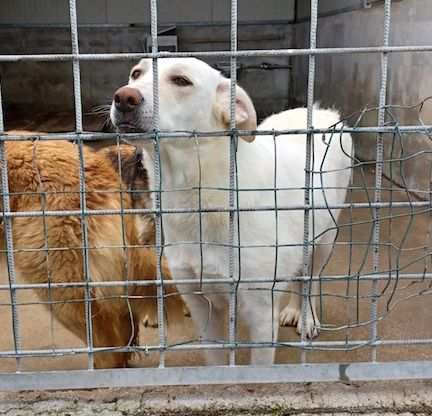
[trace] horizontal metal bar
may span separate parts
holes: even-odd
[[[132,30],[142,31],[149,30],[151,24],[140,21],[142,22],[124,23],[78,23],[77,27],[80,29],[101,29],[110,28],[117,29],[122,28]],[[209,21],[204,20],[200,21],[180,22],[182,21],[165,22],[161,24],[158,24],[158,35],[163,37],[163,31],[172,27],[172,26],[181,27],[229,27],[231,23],[224,21]],[[0,29],[22,29],[70,29],[70,24],[54,23],[30,23],[20,22],[18,23],[0,23]],[[242,20],[238,21],[238,26],[252,26],[275,25],[286,25],[294,23],[294,19],[270,19],[268,20]]]
[[[294,364],[254,367],[248,366],[177,367],[153,369],[149,368],[101,370],[88,371],[84,370],[39,372],[28,372],[5,374],[0,375],[0,390],[5,390],[78,389],[113,387],[135,387],[146,386],[222,384],[292,383],[315,382],[348,382],[379,380],[404,380],[432,378],[432,361],[401,361],[388,363],[367,363],[369,362],[338,364]]]
[[[153,214],[157,212],[165,214],[208,213],[226,213],[231,211],[238,212],[256,212],[275,211],[275,206],[264,206],[260,207],[242,207],[238,208],[220,207],[196,209],[180,208],[170,209],[166,208],[158,211],[154,209],[126,209],[122,210],[114,209],[88,210],[83,212],[80,210],[66,210],[62,211],[58,210],[36,211],[0,212],[0,218],[20,218],[62,216],[96,216],[119,215]],[[283,206],[278,205],[277,210],[282,211],[315,210],[344,209],[356,209],[385,208],[419,208],[430,207],[429,201],[416,201],[410,202],[403,201],[399,202],[382,202],[376,203],[372,202],[362,203],[347,203],[328,205],[323,204],[311,205],[302,205],[302,204]]]
[[[5,284],[0,285],[0,291],[10,290],[10,288],[20,290],[59,289],[84,287],[88,285],[90,287],[131,287],[167,285],[191,285],[200,283],[209,285],[222,284],[231,285],[233,281],[228,278],[203,278],[201,282],[194,278],[188,278],[172,280],[143,280],[105,281],[99,282],[95,281],[89,282],[68,282],[36,283],[21,283],[10,286]],[[242,277],[239,281],[239,285],[252,284],[268,284],[309,281],[332,282],[338,282],[348,280],[358,280],[362,281],[377,280],[391,281],[396,279],[399,280],[414,280],[418,279],[425,280],[432,280],[432,273],[400,273],[392,272],[387,273],[355,275],[347,276],[349,275],[301,276],[292,276],[286,277],[280,276],[276,279],[263,277],[258,277],[252,278]]]
[[[345,351],[356,350],[362,347],[392,347],[401,346],[408,347],[432,345],[432,338],[426,338],[428,339],[380,340],[371,341],[370,339],[365,340],[335,341],[310,341],[312,340],[298,341],[253,342],[237,342],[233,343],[221,341],[188,342],[180,344],[168,345],[164,346],[164,351],[175,352],[213,350],[228,350],[233,348],[242,349],[285,348],[305,349],[311,351]],[[85,354],[89,354],[89,348],[85,347],[67,348],[56,348],[48,347],[45,349],[37,349],[0,351],[0,359],[19,358],[49,357],[51,358]],[[106,353],[126,353],[139,352],[147,354],[161,351],[161,345],[133,345],[135,346],[111,347],[93,347],[91,352]],[[324,333],[327,329],[323,327],[321,329]],[[4,373],[0,372],[0,377]]]
[[[311,128],[275,130],[234,130],[238,136],[247,136],[251,135],[262,136],[298,135],[299,134],[303,135],[308,133],[319,134],[333,134],[338,141],[337,135],[341,133],[396,133],[432,133],[432,125],[399,125],[397,126],[389,126],[377,127],[373,126],[365,127],[345,127]],[[6,132],[0,135],[0,140],[11,141],[23,141],[27,140],[56,141],[68,139],[73,140],[91,141],[121,139],[125,139],[133,141],[138,140],[154,140],[154,132],[120,133],[84,132],[78,134],[74,132],[48,133],[11,134]],[[196,140],[198,138],[230,137],[234,132],[228,130],[206,131],[171,131],[161,130],[158,134],[160,139],[180,138],[184,139],[188,138]]]
[[[126,193],[131,195],[144,193],[149,194],[159,191],[148,189],[130,189],[126,190],[118,188],[120,189],[106,189],[89,190],[85,192],[92,195],[103,194],[113,195],[118,194],[122,195]],[[80,194],[80,190],[65,190],[61,191],[55,190],[41,191],[34,190],[36,191],[23,191],[8,193],[12,196],[41,196],[41,194],[47,196],[51,195],[55,196]],[[239,187],[234,189],[240,192],[270,192],[274,193],[276,191],[293,191],[304,190],[304,187],[288,186],[277,186],[275,187],[267,187],[247,188]],[[200,189],[203,191],[229,191],[230,187],[200,186],[202,187],[192,186],[187,187],[166,188],[160,192],[166,193],[184,191],[194,191]],[[359,191],[372,190],[376,188],[373,186],[360,186],[352,185],[347,187],[327,186],[314,186],[314,191],[329,190],[342,190]],[[381,186],[383,187],[380,189],[389,191],[399,190],[403,187],[396,184],[396,188],[389,186]],[[408,188],[409,192],[414,192],[427,194],[431,191],[416,188]],[[364,165],[375,164],[372,160],[371,162],[364,162]],[[392,201],[395,202],[405,202],[409,204],[407,201]],[[317,171],[316,173],[321,173]]]
[[[382,53],[432,52],[432,45],[412,45],[410,46],[365,47],[335,48],[293,49],[259,50],[219,51],[185,52],[169,52],[161,51],[157,53],[112,53],[90,54],[44,54],[0,55],[0,62],[44,61],[47,62],[70,61],[74,60],[85,61],[138,60],[144,58],[163,58],[186,57],[199,57],[203,58],[216,57],[264,57],[275,56],[284,57],[295,56],[355,54]]]
[[[222,247],[226,248],[232,246],[240,249],[251,248],[255,248],[296,247],[301,247],[304,243],[296,243],[284,244],[280,243],[266,244],[238,244],[222,243],[214,241],[180,241],[162,244],[164,248],[173,247],[202,244],[204,246]],[[133,245],[126,244],[104,245],[94,245],[85,247],[90,251],[104,249],[122,249],[145,248],[152,248],[159,247],[160,245],[148,243],[147,244]],[[67,247],[33,248],[21,248],[12,250],[16,253],[55,252],[59,252],[71,250],[79,250],[83,248],[83,245],[76,246],[72,245]],[[334,242],[334,246],[365,246],[369,245],[369,242],[365,241],[338,241]],[[333,243],[321,242],[318,241],[313,245],[318,246],[324,246],[333,245]],[[394,247],[390,242],[381,242],[378,244],[382,247]],[[398,249],[401,251],[410,251],[419,250],[419,247],[412,248]],[[6,253],[7,249],[0,249],[0,253]],[[420,249],[424,249],[423,245]]]

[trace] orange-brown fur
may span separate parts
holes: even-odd
[[[6,143],[11,211],[65,210],[80,210],[78,146],[66,141],[26,141]],[[84,258],[82,246],[82,222],[80,216],[14,217],[12,221],[13,239],[18,280],[32,283],[63,282],[82,282],[84,278]],[[124,234],[122,230],[122,216],[117,215],[91,215],[87,216],[89,272],[92,282],[128,280],[147,280],[156,278],[156,255],[152,247],[143,247],[146,225],[141,215],[123,215]],[[153,286],[110,287],[90,287],[94,347],[120,347],[132,344],[137,340],[139,322],[149,316],[154,320],[156,305],[155,299],[156,290]],[[117,166],[105,151],[96,152],[84,146],[83,154],[85,168],[86,206],[88,210],[132,208],[145,204],[144,199],[133,199],[127,191],[130,187],[127,178],[120,179]],[[59,288],[37,291],[39,298],[53,302],[51,308],[55,317],[86,343],[85,290],[81,288]],[[95,367],[100,368],[122,367],[127,365],[128,354],[120,352],[101,352],[95,354]],[[182,303],[179,296],[169,296],[166,303],[168,313],[182,315]],[[135,157],[135,149],[130,146],[121,146],[122,163]],[[162,273],[165,279],[171,278],[164,260]],[[2,256],[3,270],[7,270],[4,251]],[[167,286],[166,292],[175,292],[175,286]],[[130,296],[129,305],[124,295]],[[4,223],[0,229],[4,236]],[[142,247],[122,248],[137,245]]]

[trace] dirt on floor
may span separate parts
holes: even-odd
[[[317,349],[307,353],[307,359],[312,362],[339,362],[368,361],[371,356],[371,348],[367,346],[348,348],[342,344],[347,341],[368,340],[371,330],[370,320],[371,308],[371,281],[356,278],[371,272],[373,249],[370,244],[373,214],[371,208],[343,210],[339,222],[339,233],[335,249],[322,275],[352,275],[352,279],[340,279],[322,284],[320,318],[322,329],[317,341],[341,341],[340,349],[330,351]],[[407,341],[407,345],[379,347],[377,357],[379,361],[432,359],[432,348],[408,341],[432,338],[429,280],[421,278],[413,279],[396,279],[378,282],[378,339]],[[431,222],[429,209],[423,208],[381,209],[380,271],[397,270],[406,273],[417,273],[430,272]],[[51,317],[49,309],[40,304],[32,291],[26,290],[19,293],[20,329],[23,349],[35,349],[66,348],[83,346],[80,340]],[[51,358],[28,358],[22,360],[22,369],[29,370],[73,369],[86,368],[87,359],[85,354]],[[43,131],[71,131],[75,120],[69,115],[49,117],[44,117],[12,122],[6,127]],[[349,197],[350,201],[363,202],[373,199],[375,178],[373,167],[367,165],[361,170],[356,168]],[[1,292],[0,297],[0,351],[13,351],[10,299],[7,292]],[[190,318],[180,317],[174,322],[170,322],[167,339],[171,343],[180,343],[196,340],[197,336]],[[165,364],[177,366],[191,366],[204,364],[202,353],[196,351],[168,352]],[[413,197],[385,179],[382,201],[407,201]],[[282,347],[277,350],[276,363],[292,363],[300,361],[299,349]],[[140,345],[158,345],[158,329],[142,327]],[[159,363],[157,354],[137,354],[131,364],[137,366],[155,366]],[[280,329],[279,341],[295,341],[300,339],[292,327]],[[14,359],[0,357],[0,371],[14,371],[17,367]],[[87,117],[85,125],[86,130],[100,130],[101,120],[94,117]],[[240,351],[238,355],[239,364],[247,362],[248,351]],[[7,284],[7,276],[0,276],[0,284]]]

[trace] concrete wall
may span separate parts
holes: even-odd
[[[356,9],[361,9],[364,5],[364,0],[321,0],[318,4],[318,11],[319,15],[334,13],[340,12],[341,10]],[[306,19],[310,16],[310,1],[305,1],[299,0],[297,3],[297,19],[301,20]]]
[[[6,106],[6,119],[18,114],[49,111],[56,112],[73,110],[71,63],[14,63],[0,65],[3,95]],[[377,105],[380,75],[380,54],[318,56],[317,63],[315,98],[326,106],[334,106],[346,115],[369,106]],[[261,117],[305,102],[307,79],[307,57],[296,57],[292,59],[274,58],[257,58],[239,61],[241,68],[238,75],[240,82],[251,93]],[[373,2],[372,8],[363,8],[362,0],[321,0],[318,30],[318,45],[322,47],[355,47],[380,45],[383,37],[383,2]],[[213,24],[228,19],[228,1],[204,0],[193,7],[168,7],[168,1],[159,1],[162,22],[176,17],[181,24],[178,28],[179,49],[184,51],[229,50],[229,26]],[[432,82],[428,72],[432,59],[428,53],[390,54],[388,103],[412,105],[432,93]],[[239,25],[239,49],[275,49],[291,47],[308,47],[309,27],[307,20],[309,2],[299,0],[296,7],[298,22],[293,24]],[[67,27],[18,27],[0,26],[0,53],[70,53],[70,34]],[[428,44],[432,43],[430,0],[393,0],[391,41],[393,45]],[[148,29],[145,25],[80,27],[80,51],[85,52],[143,52]],[[131,63],[125,62],[102,63],[86,62],[82,64],[82,87],[84,110],[89,111],[93,106],[108,103],[114,90],[125,82]],[[0,5],[0,22],[39,22],[42,15],[51,22],[67,22],[67,0],[1,0]],[[81,23],[108,22],[119,23],[130,22],[132,10],[139,20],[148,15],[147,2],[128,0],[117,10],[119,2],[108,0],[98,0],[94,2],[78,2]],[[291,19],[294,15],[294,1],[287,3],[277,0],[268,3],[242,0],[239,4],[241,19]],[[429,157],[423,156],[404,164],[411,186],[429,187]],[[374,135],[358,135],[355,139],[357,154],[363,159],[374,160],[375,150]],[[430,141],[423,135],[411,135],[404,139],[406,153],[430,148]],[[395,111],[400,123],[418,123],[416,111]],[[393,156],[401,155],[401,146],[397,142],[392,148],[393,137],[386,137],[388,158],[393,147]],[[368,113],[363,119],[362,125],[376,125],[377,113]],[[432,105],[426,105],[422,115],[426,124],[431,118]],[[193,18],[197,24],[210,21],[214,23],[194,26],[184,23]],[[264,62],[274,65],[272,71],[259,68]],[[228,60],[218,59],[209,63],[223,66]],[[394,173],[400,176],[400,168],[393,164]],[[196,4],[189,0],[188,5]],[[353,11],[339,13],[348,9]]]
[[[53,62],[49,63],[37,62],[14,63],[0,64],[0,74],[2,82],[2,91],[5,107],[6,121],[12,117],[39,112],[54,112],[73,111],[73,87],[71,63]],[[251,93],[261,117],[288,106],[290,73],[288,58],[258,58],[239,61],[240,69],[238,74],[239,82]],[[69,29],[60,27],[46,28],[11,28],[0,28],[0,54],[53,53],[71,53]],[[129,69],[135,62],[81,62],[81,69],[83,104],[85,112],[97,105],[110,103],[113,92],[127,81]],[[148,33],[148,27],[81,27],[79,31],[81,53],[126,52],[144,52],[144,40]],[[292,28],[285,25],[241,25],[239,29],[239,49],[287,48],[292,46]],[[229,26],[199,27],[182,26],[178,28],[179,49],[183,51],[229,50]],[[213,65],[222,66],[230,61],[226,59],[210,60]],[[273,65],[273,69],[263,69],[259,67],[264,63]]]
[[[349,55],[318,56],[317,60],[315,98],[325,106],[334,106],[345,115],[361,110],[366,106],[376,106],[378,102],[381,68],[380,54],[353,54]],[[383,5],[377,3],[374,7],[320,18],[318,25],[318,47],[347,47],[380,46],[383,38]],[[408,53],[404,54],[390,54],[387,103],[398,105],[411,105],[432,94],[432,78],[427,70],[432,64],[432,57],[430,53]],[[424,45],[432,43],[432,10],[430,0],[405,0],[396,2],[392,6],[391,45]],[[425,155],[402,164],[409,187],[419,187],[424,190],[429,190],[431,158]],[[304,104],[306,99],[308,59],[296,57],[292,60],[293,68],[293,76],[292,105]],[[423,150],[430,150],[432,145],[429,138],[424,135],[412,134],[403,136],[404,156]],[[375,135],[356,135],[355,140],[356,151],[361,158],[373,160],[375,156]],[[295,45],[299,48],[309,47],[309,23],[300,23],[295,25]],[[395,110],[393,113],[400,123],[418,124],[418,113],[413,110]],[[393,148],[393,157],[401,156],[401,146],[397,139],[392,147],[393,137],[386,136],[386,157],[389,158]],[[377,125],[377,112],[372,112],[364,116],[361,125]],[[425,123],[432,123],[432,104],[424,106],[422,117]],[[391,169],[401,183],[401,166],[394,162]],[[387,163],[385,172],[390,173],[390,167]]]
[[[150,1],[136,0],[91,0],[91,1],[77,1],[78,22],[82,24],[126,24],[135,23],[150,24]],[[68,0],[0,0],[0,24],[67,24],[69,21]],[[230,0],[160,0],[158,4],[159,23],[209,22],[230,21]],[[239,20],[246,21],[273,20],[292,20],[294,16],[294,0],[239,0],[238,4],[239,12]]]
[[[70,41],[68,0],[0,0],[0,54],[70,53]],[[93,0],[77,2],[80,46],[81,53],[126,52],[145,52],[145,40],[149,33],[150,11],[150,1],[134,0]],[[0,64],[0,73],[7,120],[18,115],[36,112],[60,112],[73,110],[73,95],[71,63],[38,63],[25,63]],[[230,0],[160,0],[157,5],[160,26],[174,23],[178,25],[179,51],[195,51],[229,49],[229,26],[219,24],[230,20]],[[267,59],[256,58],[242,63],[238,76],[241,83],[252,92],[252,97],[256,100],[259,113],[264,116],[288,105],[289,77],[288,59],[279,58]],[[95,106],[109,103],[113,92],[126,81],[132,62],[117,62],[107,63],[86,62],[81,65],[81,73],[84,112]],[[282,24],[252,25],[239,26],[239,48],[285,48],[291,46],[291,27]],[[239,22],[290,21],[294,19],[294,0],[238,0]],[[268,63],[279,68],[261,69],[262,65]],[[223,66],[227,61],[222,60],[210,62]]]

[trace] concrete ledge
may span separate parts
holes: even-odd
[[[414,414],[419,415],[432,413],[431,381],[416,381],[414,382],[375,382],[346,385],[341,383],[323,383],[287,385],[208,386],[135,389],[111,389],[72,391],[9,393],[0,393],[0,415],[15,416],[59,415],[63,416],[84,415],[120,416],[133,415],[242,415],[335,414],[339,415],[358,414]]]

